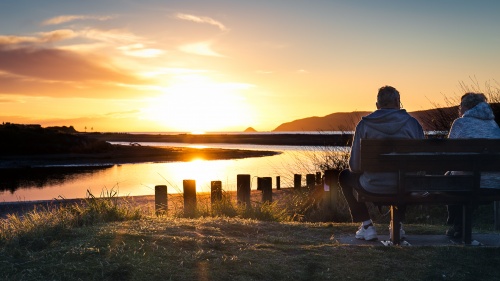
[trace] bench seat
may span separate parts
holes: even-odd
[[[476,205],[500,201],[500,184],[497,188],[481,188],[481,174],[485,172],[500,172],[500,139],[429,139],[419,140],[397,139],[361,139],[361,170],[372,172],[393,172],[398,174],[398,181],[395,193],[391,194],[375,194],[362,189],[353,189],[354,197],[360,202],[372,202],[378,205],[386,205],[391,207],[391,223],[399,226],[401,215],[399,207],[406,205],[435,204],[445,205],[454,204],[463,205],[463,214],[464,224],[462,236],[465,244],[471,244],[472,220],[472,211]],[[393,244],[400,244],[399,227],[392,227]],[[467,175],[443,175],[448,171],[466,171]]]

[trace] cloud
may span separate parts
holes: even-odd
[[[19,48],[15,49],[0,49],[0,85],[1,83],[0,94],[16,93],[23,95],[48,96],[65,96],[70,95],[75,96],[105,98],[116,97],[131,97],[138,92],[137,87],[147,85],[149,81],[135,77],[127,71],[110,66],[108,58],[88,54],[84,56],[74,52],[64,50],[52,49]]]
[[[129,32],[116,29],[106,30],[102,30],[89,28],[82,31],[80,33],[81,36],[90,39],[111,43],[118,43],[127,44],[144,41],[143,38]]]
[[[27,44],[46,43],[54,42],[72,38],[77,37],[77,33],[72,30],[68,29],[63,29],[59,30],[56,30],[48,32],[41,32],[37,34],[39,36],[8,36],[0,35],[0,46],[17,45]]]
[[[89,19],[94,20],[105,21],[113,18],[116,16],[100,16],[80,15],[63,15],[55,17],[46,20],[41,24],[44,25],[56,25],[60,24],[77,20],[85,20]]]
[[[217,27],[222,31],[227,31],[228,29],[220,22],[213,19],[209,17],[201,17],[193,15],[188,14],[178,13],[177,15],[176,13],[176,18],[183,20],[191,21],[194,22],[199,23],[212,25]]]
[[[146,58],[150,58],[157,57],[164,53],[164,51],[162,50],[150,48],[145,48],[143,44],[138,43],[136,44],[128,45],[119,47],[117,48],[121,51],[126,55],[130,56]]]
[[[180,50],[187,53],[205,56],[209,56],[224,57],[224,56],[216,52],[211,49],[211,42],[205,41],[206,42],[201,42],[183,45],[179,47]]]

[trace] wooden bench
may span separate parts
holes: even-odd
[[[464,221],[462,237],[465,244],[471,244],[472,228],[472,210],[479,204],[486,204],[496,201],[500,201],[500,189],[480,188],[481,172],[500,172],[500,139],[435,139],[413,140],[401,139],[395,140],[361,139],[361,167],[362,171],[379,172],[395,172],[399,175],[397,189],[394,194],[374,194],[362,189],[353,191],[356,199],[360,202],[372,202],[377,205],[390,205],[392,226],[399,226],[401,219],[400,207],[405,205],[440,204],[438,205],[463,204],[463,221]],[[392,227],[392,244],[400,244],[400,227]],[[471,171],[470,175],[443,175],[447,171]],[[494,219],[499,219],[497,210]]]

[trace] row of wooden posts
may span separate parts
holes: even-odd
[[[191,179],[185,179],[183,183],[184,213],[187,215],[194,214],[197,206],[196,193],[196,181]],[[237,174],[237,203],[240,204],[250,205],[251,181],[251,176],[248,174]],[[155,208],[156,214],[166,213],[168,209],[167,185],[155,185]],[[326,170],[323,179],[321,172],[314,174],[306,174],[306,187],[311,189],[316,185],[322,184],[325,182],[331,187],[335,176],[332,170]],[[257,177],[257,190],[262,190],[262,202],[272,202],[272,177]],[[222,199],[222,181],[211,181],[211,203],[213,204]],[[294,174],[294,188],[298,189],[302,187],[302,174]],[[276,176],[276,189],[280,191],[281,187],[280,176]]]

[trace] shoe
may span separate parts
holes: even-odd
[[[446,232],[446,236],[452,237],[455,238],[461,238],[462,236],[462,227],[459,225],[452,225]]]
[[[403,240],[405,237],[405,231],[404,231],[402,223],[400,225],[400,240]],[[389,225],[389,228],[390,240],[392,240],[392,225]]]
[[[377,234],[373,224],[370,224],[366,226],[361,225],[357,232],[356,233],[355,238],[358,239],[369,241],[376,240],[377,238]]]

